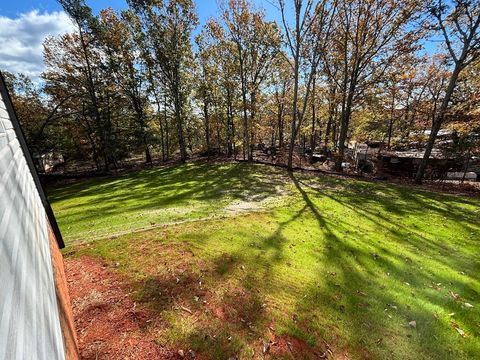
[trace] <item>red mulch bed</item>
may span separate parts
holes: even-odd
[[[81,359],[106,359],[110,360],[121,359],[176,359],[179,355],[173,350],[162,346],[155,341],[154,331],[159,320],[147,310],[139,308],[130,295],[128,284],[98,259],[84,256],[77,258],[65,258],[65,268],[72,305]]]

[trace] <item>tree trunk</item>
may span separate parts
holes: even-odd
[[[391,146],[391,142],[393,127],[393,118],[390,118],[388,130],[387,148],[388,152],[390,150]]]
[[[164,162],[166,161],[165,146],[164,134],[163,123],[162,119],[159,117],[160,136],[161,148],[162,157],[162,161]]]
[[[87,116],[86,118],[85,113],[82,113],[83,117],[84,117],[87,129],[86,134],[92,147],[92,154],[94,162],[95,162],[96,170],[99,171],[101,170],[101,167],[99,158],[94,138],[92,137],[93,131],[89,122],[88,121]]]
[[[278,131],[279,143],[279,147],[282,149],[284,146],[284,121],[283,117],[284,109],[283,105],[279,105],[278,108],[278,120],[277,118],[278,126]]]
[[[248,117],[247,113],[248,109],[247,100],[247,86],[245,76],[245,72],[243,60],[242,49],[241,45],[238,42],[237,45],[239,56],[240,73],[241,81],[242,102],[243,118],[243,160],[246,160],[249,152],[250,145],[248,133]]]
[[[327,122],[325,133],[324,147],[323,147],[325,155],[328,149],[328,145],[330,132],[331,131],[332,119],[331,115],[329,115],[329,118]]]
[[[338,127],[339,125],[337,120],[335,120],[333,124],[332,134],[333,146],[333,150],[335,153],[338,149]]]
[[[470,146],[467,152],[467,157],[463,174],[461,181],[462,185],[463,184],[466,178],[466,175],[468,171],[468,168],[470,164],[471,151],[471,147]]]
[[[208,103],[206,99],[204,99],[204,104],[203,108],[204,112],[205,128],[205,133],[206,149],[208,153],[210,150],[210,133],[209,114]],[[206,96],[207,95],[203,96],[206,97]]]
[[[94,117],[98,130],[100,133],[100,156],[104,158],[105,162],[105,168],[108,172],[108,157],[106,153],[106,143],[105,132],[102,125],[102,119],[100,114],[93,76],[87,47],[87,43],[85,42],[84,35],[82,27],[78,24],[80,40],[84,57],[86,64],[87,86],[90,97],[92,104]]]
[[[316,144],[316,131],[315,127],[316,123],[316,113],[315,100],[316,80],[316,75],[315,77],[314,75],[312,87],[313,85],[312,92],[312,125],[310,139],[310,161],[312,161],[315,148]]]
[[[230,91],[227,87],[227,141],[227,156],[230,157],[232,156],[233,150],[233,113],[231,97]]]
[[[178,142],[180,151],[181,161],[183,163],[185,163],[187,157],[184,137],[182,120],[181,109],[181,104],[178,93],[176,93],[175,96],[175,114],[177,129]]]
[[[162,160],[164,163],[165,159],[165,154],[164,135],[163,122],[161,116],[161,109],[159,100],[157,95],[155,93],[155,97],[157,104],[157,116],[159,121],[160,137],[161,148]]]
[[[395,103],[395,92],[393,92],[391,106],[391,112],[389,122],[388,133],[387,148],[388,152],[391,148],[391,143],[393,128],[394,119]]]
[[[166,160],[168,161],[170,157],[170,149],[169,130],[169,126],[167,112],[167,96],[165,93],[164,98],[164,110],[165,130],[165,134],[166,154]]]
[[[232,114],[231,112],[232,120],[231,124],[232,128],[232,134],[233,150],[233,154],[235,161],[237,158],[237,151],[235,141],[235,125],[233,121],[233,107],[232,109]]]
[[[343,95],[341,118],[340,125],[340,132],[338,142],[338,152],[337,157],[335,163],[335,171],[342,171],[342,163],[344,159],[345,146],[345,142],[347,138],[349,124],[351,116],[353,100],[354,95],[356,88],[358,76],[358,61],[356,61],[350,76],[350,81],[348,87],[348,94],[344,94],[347,89],[348,78],[348,74],[349,73],[345,72],[343,84],[342,85],[344,90]],[[345,65],[345,71],[347,68]]]
[[[293,157],[295,141],[297,130],[298,105],[299,83],[299,76],[300,60],[301,52],[300,54],[301,38],[300,13],[301,7],[301,2],[295,4],[295,40],[294,61],[294,86],[292,110],[291,130],[291,134],[289,150],[288,155],[288,165],[287,163],[288,170],[293,170]]]
[[[461,70],[461,65],[457,62],[450,78],[448,87],[439,110],[438,116],[433,123],[431,131],[427,145],[425,151],[424,156],[419,166],[415,178],[415,182],[420,185],[424,177],[429,158],[433,149],[435,140],[440,129],[446,113],[452,95],[459,75]]]
[[[245,94],[242,94],[243,108],[243,160],[247,160],[247,152],[250,146],[249,142],[248,131],[248,120],[247,111],[246,98]]]
[[[335,163],[335,171],[342,171],[342,163],[344,159],[345,146],[345,142],[347,138],[349,123],[351,115],[352,104],[353,100],[353,96],[355,88],[354,82],[352,79],[349,89],[349,91],[344,109],[342,109],[342,113],[340,127],[340,132],[338,142],[338,152],[337,157]]]
[[[148,144],[145,143],[145,150],[146,162],[147,164],[151,164],[152,163],[152,159],[150,151]]]
[[[180,91],[180,82],[179,65],[175,70],[173,88],[174,96],[175,116],[177,128],[178,143],[180,151],[181,160],[182,164],[186,162],[187,156],[186,148],[183,129],[182,106],[182,101]]]
[[[299,60],[298,58],[299,54],[299,50],[296,52],[298,53],[295,60],[294,71],[294,85],[293,104],[291,126],[291,134],[289,147],[288,158],[288,162],[287,166],[288,170],[293,170],[293,157],[294,149],[296,134],[298,111],[297,107],[298,107],[299,73]]]
[[[256,114],[256,94],[257,93],[253,92],[250,95],[250,121],[249,126],[250,138],[248,153],[248,161],[253,161],[253,154],[254,136],[253,125],[254,127],[254,122]]]

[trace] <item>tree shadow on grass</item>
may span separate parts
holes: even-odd
[[[220,321],[216,327],[204,329],[196,327],[185,335],[183,341],[194,344],[195,350],[219,359],[221,353],[238,355],[246,346],[245,339],[265,337],[268,323],[272,318],[259,307],[266,297],[278,290],[271,285],[279,281],[275,276],[275,267],[288,261],[285,256],[287,238],[283,231],[291,224],[296,223],[305,217],[313,216],[323,235],[324,254],[318,258],[318,280],[304,284],[292,314],[286,314],[285,321],[290,335],[323,347],[322,338],[335,344],[338,350],[366,357],[383,357],[410,358],[415,354],[420,358],[432,358],[443,352],[446,358],[465,357],[465,353],[474,354],[475,346],[456,349],[455,331],[451,337],[444,319],[435,319],[435,309],[460,314],[457,320],[465,330],[474,333],[476,311],[459,313],[461,304],[445,297],[447,290],[462,288],[462,297],[477,296],[474,288],[464,281],[438,272],[423,271],[417,255],[409,247],[415,245],[419,250],[429,254],[452,251],[446,244],[432,241],[415,229],[389,219],[387,208],[395,206],[395,200],[391,199],[383,214],[372,211],[373,203],[362,206],[350,205],[347,198],[359,196],[352,204],[364,204],[370,195],[366,191],[363,195],[344,193],[339,195],[313,188],[290,173],[290,178],[305,203],[286,220],[279,222],[269,236],[227,253],[222,253],[212,259],[208,267],[213,269],[212,284],[224,284],[234,277],[237,287],[221,293],[217,303],[222,315],[213,318]],[[351,225],[347,219],[338,218],[334,220],[323,214],[317,203],[328,199],[338,202],[344,210],[359,214],[376,228],[383,229],[397,245],[393,246],[370,239],[368,234],[352,232]],[[434,255],[431,261],[437,266],[457,273],[464,263],[457,257],[445,260]],[[404,216],[410,214],[406,204],[400,210]],[[436,289],[434,284],[448,284],[448,288]],[[414,329],[407,324],[413,320],[419,325]],[[289,279],[283,279],[279,284],[287,284]],[[233,341],[225,341],[233,335]]]
[[[462,296],[478,299],[478,294],[464,277],[460,281],[455,274],[468,268],[467,261],[452,254],[447,261],[444,257],[436,256],[429,260],[434,264],[432,269],[424,270],[421,263],[414,263],[408,256],[404,256],[405,235],[415,231],[401,224],[394,224],[400,231],[387,230],[398,245],[386,250],[384,244],[373,241],[367,234],[359,235],[332,236],[330,228],[334,227],[337,234],[348,234],[350,223],[337,219],[330,227],[328,219],[323,218],[316,203],[329,198],[339,203],[346,209],[356,212],[381,229],[390,220],[388,217],[366,210],[372,201],[369,197],[342,191],[337,197],[332,192],[310,187],[292,176],[292,181],[317,220],[318,225],[325,233],[326,247],[322,262],[325,269],[329,269],[334,275],[325,279],[325,272],[319,275],[326,281],[320,287],[317,281],[306,286],[306,295],[296,304],[304,332],[315,331],[325,338],[337,342],[348,351],[366,356],[405,358],[434,358],[442,354],[443,358],[468,358],[478,351],[478,344],[463,345],[463,340],[441,315],[435,314],[433,308],[448,313],[457,312],[456,321],[473,334],[477,332],[475,321],[478,311],[462,311],[461,303],[448,298],[448,289],[462,290]],[[396,214],[408,215],[412,210],[406,205],[397,206],[394,199],[398,198],[416,201],[423,208],[445,214],[445,208],[426,205],[424,200],[415,200],[415,195],[410,194],[391,198],[384,204],[387,215],[389,209],[396,208]],[[416,246],[426,254],[437,254],[451,248],[416,234]],[[419,326],[415,329],[407,324],[414,319]],[[461,209],[454,209],[455,216],[462,216]],[[331,335],[343,334],[343,342]],[[435,288],[435,284],[445,284],[447,288]],[[322,311],[329,315],[324,318],[318,318]],[[436,272],[437,267],[445,270],[441,272]],[[304,188],[309,189],[310,194]]]
[[[390,239],[403,246],[408,244],[410,248],[405,253],[412,253],[412,251],[422,251],[428,254],[438,254],[443,255],[441,259],[437,257],[436,261],[452,269],[459,269],[467,267],[471,261],[471,257],[450,256],[453,252],[458,252],[458,245],[459,241],[449,239],[449,241],[440,241],[441,234],[429,233],[415,227],[415,223],[408,226],[389,215],[388,211],[382,212],[376,212],[368,209],[374,207],[365,205],[371,200],[368,199],[369,195],[363,195],[353,194],[346,192],[340,194],[333,194],[311,186],[311,185],[299,180],[297,186],[301,185],[313,190],[313,195],[317,197],[330,199],[340,204],[343,208],[356,214],[366,221],[373,223],[377,228],[390,235]],[[455,235],[461,237],[460,231],[465,234],[468,233],[472,234],[480,229],[476,226],[472,224],[470,215],[467,211],[459,209],[453,209],[456,203],[464,204],[453,197],[453,199],[446,198],[453,203],[449,205],[452,209],[449,218],[454,220],[459,232]],[[443,211],[435,206],[427,207],[423,207],[423,211],[415,207],[411,208],[405,204],[397,204],[404,216],[413,215],[428,218],[429,211],[434,213]],[[383,207],[385,203],[390,204],[384,208],[390,208],[395,206],[396,200],[401,197],[393,195],[384,200],[375,202]],[[380,249],[384,253],[389,251],[385,246]],[[463,248],[466,245],[464,241],[460,241]],[[415,195],[410,194],[408,198],[415,198]],[[404,258],[409,259],[406,254]],[[448,202],[444,199],[444,203]],[[423,226],[426,224],[419,224]]]
[[[287,239],[283,233],[285,228],[299,219],[308,211],[308,206],[304,206],[287,219],[274,225],[274,229],[268,236],[259,238],[252,236],[255,231],[251,228],[252,234],[242,234],[243,239],[251,239],[241,246],[227,253],[223,252],[209,259],[204,267],[209,270],[205,277],[205,286],[208,290],[204,297],[200,297],[200,301],[205,299],[208,319],[204,321],[200,320],[179,335],[180,343],[188,344],[195,350],[208,358],[217,359],[224,359],[226,354],[233,356],[251,356],[252,346],[256,347],[254,351],[258,354],[262,352],[263,341],[267,343],[272,335],[269,325],[272,320],[270,308],[273,304],[268,303],[266,296],[282,289],[274,288],[278,285],[275,279],[275,267],[282,264],[286,261],[284,255]],[[181,298],[177,298],[176,303],[182,303],[189,307],[196,305],[191,301],[196,289],[187,289],[181,292]],[[153,291],[147,299],[156,298],[155,292],[162,292],[162,286],[156,281]],[[162,307],[158,308],[160,312],[167,311],[173,306],[174,302],[168,302]],[[289,279],[283,279],[287,284]],[[191,308],[195,311],[196,307]]]
[[[246,355],[248,347],[267,337],[271,313],[265,298],[295,294],[293,311],[284,316],[290,335],[323,345],[321,338],[358,357],[434,358],[443,353],[443,358],[464,358],[478,350],[478,345],[461,345],[460,341],[469,341],[458,336],[445,318],[445,314],[456,312],[454,321],[471,335],[476,334],[475,318],[480,316],[477,308],[466,310],[447,293],[450,289],[466,298],[478,298],[478,281],[474,275],[479,263],[471,261],[472,257],[455,254],[453,246],[443,243],[444,237],[437,238],[398,218],[411,215],[419,216],[424,209],[445,216],[452,213],[470,231],[478,233],[471,216],[462,212],[462,206],[472,206],[471,201],[455,200],[443,205],[441,196],[432,204],[425,195],[406,194],[402,191],[381,185],[346,185],[331,183],[340,188],[316,186],[290,173],[290,178],[300,196],[300,206],[285,209],[286,218],[274,223],[261,237],[255,236],[255,224],[234,230],[244,243],[226,250],[216,250],[214,240],[228,241],[228,233],[212,240],[198,235],[189,244],[209,247],[205,277],[193,269],[199,265],[193,262],[177,283],[178,271],[165,277],[152,270],[139,282],[139,298],[156,309],[160,317],[177,307],[175,315],[187,323],[176,324],[180,342],[211,359]],[[275,195],[275,187],[285,179],[258,178],[248,166],[244,168],[228,167],[223,178],[217,169],[203,167],[199,170],[178,168],[172,177],[181,176],[182,182],[164,176],[167,186],[177,187],[186,182],[185,192],[216,201],[232,189],[233,198],[246,199],[255,195],[257,182],[263,183],[260,194]],[[276,270],[291,261],[291,230],[300,231],[305,218],[311,218],[322,236],[317,247],[321,248],[312,264],[318,273],[312,281],[296,284],[293,292],[281,288],[290,286],[291,279],[278,277]],[[329,201],[339,205],[342,213],[334,218],[323,204]],[[362,223],[352,230],[351,214],[358,215]],[[144,256],[132,246],[128,256]],[[206,293],[199,293],[199,283],[205,279]],[[418,321],[416,330],[408,325],[410,320]],[[429,265],[424,268],[421,260],[424,253]],[[193,314],[180,310],[179,306],[186,306]],[[303,271],[294,265],[291,271]],[[467,275],[457,275],[461,269]],[[165,254],[161,247],[157,254]],[[203,299],[212,305],[203,305]],[[434,318],[437,310],[439,319]]]
[[[246,164],[199,164],[192,165],[188,164],[176,167],[147,170],[114,178],[95,179],[87,182],[70,185],[53,191],[51,197],[54,208],[58,206],[61,210],[56,213],[61,227],[66,227],[73,221],[86,227],[91,228],[88,224],[101,219],[110,218],[121,223],[128,223],[144,212],[155,211],[165,211],[171,208],[189,210],[183,216],[181,211],[176,215],[171,215],[176,219],[195,216],[195,211],[210,213],[215,210],[221,210],[225,204],[235,201],[260,201],[266,198],[279,195],[279,189],[284,183],[280,170]],[[133,215],[124,220],[125,214]]]
[[[410,186],[382,183],[375,183],[356,180],[341,180],[333,178],[323,177],[300,177],[299,180],[303,185],[319,191],[320,193],[333,195],[337,199],[342,198],[351,206],[359,208],[375,207],[380,205],[383,210],[391,215],[405,215],[430,211],[449,217],[457,217],[462,221],[468,220],[468,222],[480,224],[480,220],[476,213],[470,211],[466,211],[466,207],[474,207],[478,210],[480,205],[478,199],[470,198],[418,189]]]

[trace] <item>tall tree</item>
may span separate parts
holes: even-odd
[[[215,57],[215,47],[207,42],[205,38],[206,37],[205,28],[201,34],[197,36],[195,40],[198,48],[198,52],[196,58],[199,67],[198,72],[197,96],[201,99],[204,120],[205,138],[205,150],[208,155],[211,151],[211,114],[212,106],[214,102],[213,97],[214,91],[214,87],[218,85],[217,82],[218,75],[217,70],[219,66],[214,62],[217,60],[221,60]]]
[[[480,1],[476,0],[454,0],[452,5],[446,4],[441,0],[437,0],[430,8],[430,13],[436,22],[435,30],[441,32],[453,67],[444,96],[433,123],[423,158],[419,166],[415,179],[416,183],[421,183],[437,136],[444,120],[456,85],[460,74],[466,67],[480,57]]]
[[[147,103],[144,68],[140,58],[139,46],[126,20],[119,17],[110,9],[101,11],[99,25],[99,36],[106,55],[106,65],[113,80],[116,84],[130,101],[135,124],[133,131],[135,137],[144,150],[146,163],[151,163],[152,159],[150,149],[146,110]],[[128,20],[128,14],[126,14]]]
[[[285,132],[285,120],[292,83],[292,78],[290,73],[291,69],[289,63],[286,59],[286,54],[280,54],[277,58],[274,64],[271,82],[273,86],[273,96],[276,109],[277,121],[276,127],[278,134],[278,144],[281,149],[284,148]]]
[[[419,8],[419,1],[415,0],[402,1],[390,0],[367,0],[363,1],[351,0],[340,1],[337,10],[335,20],[335,30],[330,42],[326,69],[337,85],[341,97],[340,124],[340,130],[338,142],[338,151],[335,164],[336,171],[341,171],[344,154],[351,116],[355,102],[369,86],[379,81],[396,56],[401,52],[412,51],[411,47],[416,40],[414,29],[408,28]],[[336,71],[336,77],[332,76]]]
[[[322,54],[325,50],[328,38],[330,37],[336,8],[336,1],[322,0],[318,2],[314,0],[293,0],[294,21],[291,23],[286,19],[288,18],[285,0],[278,0],[281,13],[287,48],[291,54],[288,58],[292,69],[293,89],[291,128],[291,132],[287,167],[292,170],[294,147],[298,132],[302,124],[307,107],[312,86],[311,86],[320,62]],[[304,94],[302,99],[300,95],[300,88],[303,84],[304,90]],[[304,74],[302,77],[302,70],[304,70]]]
[[[257,107],[257,98],[260,88],[269,72],[271,65],[279,50],[280,40],[279,30],[275,23],[266,21],[264,13],[253,8],[252,4],[245,0],[229,0],[227,8],[223,9],[222,16],[230,39],[235,44],[241,88],[243,119],[243,158],[251,161],[253,156],[251,142],[253,137],[252,128],[255,120]]]
[[[102,156],[104,161],[104,168],[107,172],[111,164],[116,165],[116,161],[112,141],[112,125],[107,111],[102,113],[98,91],[97,76],[95,73],[99,68],[92,59],[98,51],[94,48],[96,44],[96,39],[95,35],[98,30],[98,21],[93,15],[90,7],[86,5],[84,0],[60,0],[58,1],[77,26],[79,40],[82,57],[82,61],[85,65],[85,69],[84,74],[87,93],[89,97],[89,105],[86,111],[91,114],[95,122],[100,138],[99,145],[100,156]]]
[[[152,52],[153,60],[158,66],[164,79],[164,83],[173,102],[174,112],[177,130],[177,137],[180,150],[181,161],[185,162],[187,158],[185,130],[186,115],[185,111],[189,97],[190,87],[188,80],[188,69],[193,61],[193,57],[190,38],[192,32],[198,21],[192,0],[170,0],[166,1],[152,0],[128,0],[129,4],[142,20],[142,25],[146,31]]]

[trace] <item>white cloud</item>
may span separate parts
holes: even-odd
[[[16,73],[22,73],[34,77],[38,77],[44,68],[43,63],[43,42],[47,36],[52,35],[53,36],[73,31],[74,27],[70,19],[66,13],[62,11],[48,12],[41,13],[36,10],[22,14],[13,19],[0,16],[0,69]]]

